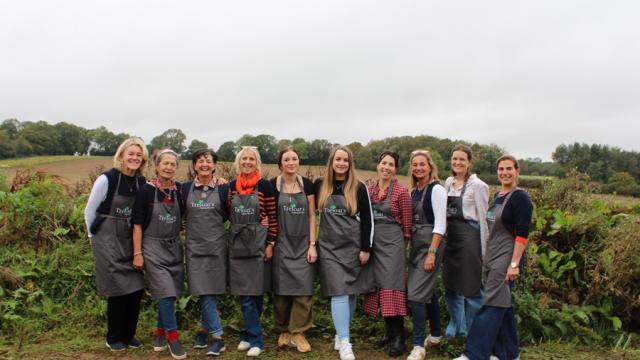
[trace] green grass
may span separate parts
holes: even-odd
[[[94,156],[88,157],[81,157],[69,155],[61,155],[59,156],[41,156],[31,157],[0,160],[0,169],[27,168],[45,164],[47,164],[64,161],[84,159],[91,159],[102,158]]]

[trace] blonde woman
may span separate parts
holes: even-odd
[[[96,180],[91,191],[85,210],[85,220],[95,259],[96,282],[97,292],[107,298],[107,327],[106,346],[113,351],[121,351],[127,348],[137,348],[143,345],[135,337],[141,298],[144,287],[143,273],[132,266],[134,254],[132,246],[132,231],[130,225],[131,214],[137,191],[147,182],[142,173],[148,158],[146,146],[141,138],[129,138],[120,144],[113,158],[113,168],[100,175]]]
[[[341,360],[355,360],[349,337],[349,326],[355,310],[356,295],[371,291],[373,287],[372,278],[367,278],[368,271],[364,271],[368,262],[373,241],[373,220],[370,200],[366,186],[356,178],[352,151],[348,147],[338,146],[333,148],[327,164],[325,177],[315,182],[320,221],[318,248],[320,280],[323,295],[331,297],[331,313],[336,333],[334,347],[339,353]]]

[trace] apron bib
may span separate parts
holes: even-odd
[[[443,279],[445,287],[450,290],[460,293],[467,297],[480,295],[482,275],[480,229],[472,226],[463,216],[463,205],[462,200],[468,183],[464,183],[460,196],[448,196],[447,205],[447,245],[445,250],[443,270]],[[448,194],[451,189],[447,189]]]
[[[511,307],[511,291],[509,285],[505,280],[507,270],[510,265],[515,245],[514,235],[508,231],[503,222],[501,216],[505,206],[513,193],[521,189],[516,188],[507,195],[502,204],[493,204],[489,209],[487,213],[487,222],[489,230],[489,235],[487,243],[486,261],[485,268],[485,305],[504,308]]]
[[[442,238],[436,254],[435,266],[433,270],[428,272],[424,270],[424,261],[431,245],[433,232],[433,224],[428,223],[423,206],[428,188],[424,188],[421,200],[413,205],[414,220],[408,268],[408,277],[407,294],[408,300],[423,303],[430,303],[436,284],[439,269],[443,259],[444,252],[448,245],[445,247],[445,237]],[[413,191],[417,191],[416,187]]]
[[[186,211],[186,257],[188,273],[188,281],[190,293],[197,295],[224,294],[226,290],[226,246],[228,235],[224,228],[224,218],[217,185],[212,188],[208,186],[195,187],[192,182],[187,198]]]
[[[267,236],[267,228],[260,224],[259,210],[260,211],[257,190],[250,194],[244,195],[238,194],[234,195],[230,210],[230,219],[231,223],[229,249],[229,271],[230,293],[234,295],[256,296],[263,295],[268,288],[268,278],[266,273],[267,269],[264,260],[264,253]]]
[[[154,190],[154,200],[151,221],[143,233],[142,248],[145,269],[149,282],[149,290],[153,299],[159,299],[169,297],[177,297],[181,295],[184,279],[182,246],[180,236],[181,219],[180,208],[176,201],[170,208],[166,203],[157,201],[158,188]]]
[[[375,286],[379,288],[405,291],[405,281],[404,277],[405,269],[405,246],[403,233],[400,225],[391,214],[391,199],[394,182],[392,182],[387,190],[386,198],[382,203],[372,204],[374,220],[374,238],[373,249],[368,267],[371,267],[375,281]]]
[[[91,242],[95,263],[96,285],[98,294],[108,297],[126,295],[144,289],[144,279],[142,271],[133,268],[133,257],[132,230],[130,222],[133,205],[135,201],[135,196],[128,196],[118,195],[122,173],[118,173],[117,186],[110,207],[109,214],[98,214],[97,216],[105,218],[100,228],[93,237]],[[138,180],[136,176],[136,189],[138,189]]]
[[[313,289],[315,273],[313,264],[307,263],[307,256],[309,244],[308,200],[302,184],[298,184],[303,192],[295,194],[280,193],[278,201],[278,221],[279,227],[278,240],[275,244],[272,266],[273,282],[273,290],[276,295],[299,296],[308,296],[313,295]]]

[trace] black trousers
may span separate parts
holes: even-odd
[[[109,297],[107,308],[107,343],[123,342],[126,345],[135,335],[139,314],[141,298],[143,294],[143,290],[126,295]]]

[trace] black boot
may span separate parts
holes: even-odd
[[[375,341],[373,345],[375,349],[380,349],[386,346],[391,340],[390,331],[391,331],[390,318],[388,317],[384,317],[385,329],[384,335],[379,339]]]
[[[393,337],[391,341],[391,345],[388,353],[390,357],[397,357],[402,355],[406,352],[406,348],[405,341],[406,340],[404,328],[404,318],[401,316],[395,316],[392,321],[393,327],[392,333]]]

